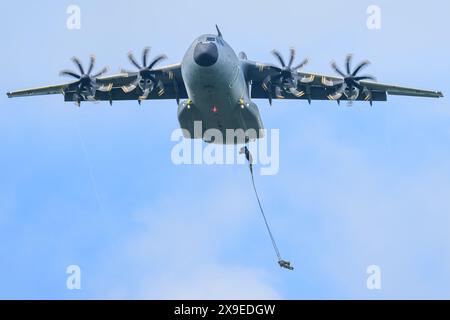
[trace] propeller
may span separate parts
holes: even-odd
[[[271,52],[278,61],[282,67],[274,67],[277,74],[267,76],[264,80],[262,86],[266,92],[268,96],[270,105],[272,102],[272,97],[271,93],[270,84],[275,85],[275,92],[278,98],[283,98],[282,91],[290,92],[292,94],[297,97],[302,97],[305,93],[302,91],[298,91],[297,86],[299,78],[298,71],[302,68],[308,63],[308,59],[304,59],[300,64],[293,66],[294,60],[295,62],[296,52],[295,48],[290,48],[290,52],[289,59],[287,63],[282,55],[279,51],[275,50]]]
[[[331,66],[336,73],[343,77],[343,80],[337,83],[334,83],[335,86],[339,86],[335,93],[329,96],[333,100],[339,100],[344,94],[350,101],[350,103],[354,101],[359,97],[359,93],[362,91],[366,92],[367,96],[366,88],[363,87],[360,82],[364,80],[371,80],[376,81],[376,78],[370,75],[365,75],[361,76],[357,75],[365,68],[371,64],[368,60],[363,61],[357,65],[355,69],[352,72],[352,63],[353,57],[350,53],[346,58],[345,65],[346,72],[343,72],[337,65],[335,61],[331,61]],[[371,95],[367,97],[371,98]]]
[[[126,93],[130,92],[134,90],[138,87],[140,88],[142,94],[139,98],[139,102],[146,99],[156,86],[158,90],[158,95],[163,95],[165,90],[162,81],[157,81],[155,76],[156,72],[154,68],[157,64],[163,60],[167,59],[167,56],[162,54],[157,56],[149,62],[148,60],[150,51],[150,47],[145,47],[142,53],[142,65],[138,63],[132,52],[131,51],[128,55],[129,62],[138,69],[138,74],[136,80],[128,86],[123,86],[122,90]],[[124,70],[123,72],[128,73],[135,73],[128,71]]]
[[[109,70],[106,67],[94,74],[92,74],[93,70],[95,66],[96,59],[94,55],[90,55],[90,61],[89,66],[86,72],[79,58],[75,57],[72,58],[72,61],[78,69],[79,73],[69,70],[64,70],[60,72],[60,76],[69,76],[78,80],[70,85],[76,86],[76,101],[79,106],[81,97],[87,100],[91,101],[95,101],[95,95],[96,91],[101,91],[106,92],[111,90],[112,86],[111,84],[106,86],[97,83],[97,78],[105,74]]]

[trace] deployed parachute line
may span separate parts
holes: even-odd
[[[258,194],[256,187],[254,178],[253,165],[253,158],[247,146],[241,147],[240,154],[245,154],[246,158],[248,162],[251,175],[252,183],[253,187],[262,216],[266,227],[272,243],[273,247],[278,259],[278,263],[281,268],[287,269],[291,271],[295,269],[292,267],[290,262],[282,259],[281,255],[269,225]]]

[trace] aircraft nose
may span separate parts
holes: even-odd
[[[204,67],[208,67],[213,65],[217,62],[218,58],[218,49],[215,43],[207,42],[209,43],[198,43],[195,48],[194,51],[194,59],[197,64]]]

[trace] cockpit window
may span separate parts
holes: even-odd
[[[208,37],[207,36],[206,41],[214,42],[215,40],[215,38],[213,37]]]

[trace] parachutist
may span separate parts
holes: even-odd
[[[250,165],[254,164],[253,163],[253,159],[251,154],[247,146],[245,146],[240,149],[239,154],[245,154],[246,158]]]
[[[281,268],[284,268],[292,271],[295,269],[290,265],[292,264],[288,261],[283,260],[279,260],[278,262]]]

